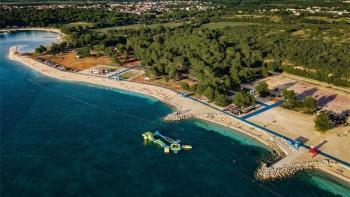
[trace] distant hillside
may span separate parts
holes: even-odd
[[[343,0],[330,0],[332,1],[326,0],[211,0],[211,2],[235,5],[244,4],[307,4],[309,5],[332,4],[336,5],[343,4]],[[73,2],[71,3],[80,2],[87,2],[91,3],[100,2],[141,2],[145,0],[92,0],[94,1],[88,0],[28,0],[1,0],[1,3],[17,3],[15,2],[24,3],[50,3],[69,2]],[[172,1],[170,0],[164,0],[167,1]],[[204,1],[209,1],[207,0],[201,0]]]

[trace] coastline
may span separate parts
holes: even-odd
[[[24,28],[6,28],[0,29],[0,33],[2,31],[45,31],[57,33],[63,35],[64,35],[59,29],[55,28],[49,28],[33,27],[26,27]]]
[[[17,53],[17,45],[10,48],[8,57],[12,60],[16,61],[28,66],[46,76],[62,80],[74,82],[79,82],[101,86],[143,94],[154,98],[173,107],[178,111],[186,111],[186,114],[194,114],[192,118],[197,118],[202,120],[220,125],[234,130],[240,132],[245,135],[251,137],[272,149],[277,147],[271,147],[271,141],[263,136],[262,135],[263,133],[253,128],[254,127],[245,126],[237,121],[228,116],[223,113],[219,113],[206,105],[201,104],[185,98],[172,90],[148,84],[142,84],[134,82],[124,81],[120,81],[120,82],[113,80],[90,75],[82,75],[78,73],[75,73],[60,71],[28,57],[27,56],[23,56]],[[225,125],[224,120],[229,119],[233,121]],[[209,117],[205,114],[214,114],[214,117]]]
[[[324,173],[326,174],[324,175],[330,176],[332,179],[342,183],[343,184],[350,188],[350,178],[348,177],[341,176],[340,174],[336,173],[328,168],[326,167],[324,168],[323,168],[318,169]]]
[[[45,27],[47,28],[37,27],[27,27],[23,28],[6,28],[0,29],[0,32],[7,32],[24,31],[42,31],[51,32],[59,34],[58,39],[60,42],[63,41],[64,36],[66,36],[65,34],[60,31],[60,29],[56,28],[49,28]]]
[[[178,111],[192,115],[192,117],[223,126],[235,130],[231,132],[237,131],[247,136],[251,137],[265,145],[273,151],[282,152],[283,150],[274,142],[270,140],[271,136],[255,128],[238,121],[221,112],[219,112],[205,105],[183,97],[179,94],[172,90],[148,84],[143,84],[125,81],[117,81],[105,78],[94,76],[84,75],[77,73],[66,72],[55,69],[28,57],[17,53],[17,46],[10,47],[9,58],[26,65],[47,76],[62,80],[66,80],[76,82],[81,82],[101,86],[138,93],[153,97],[162,102],[171,105]],[[350,183],[350,179],[342,176],[327,168],[319,168],[319,169],[348,183]]]

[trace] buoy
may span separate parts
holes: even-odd
[[[192,146],[190,145],[182,145],[182,149],[187,150],[191,150],[192,148]]]

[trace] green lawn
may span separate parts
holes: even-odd
[[[215,29],[219,29],[227,27],[233,27],[242,26],[259,25],[259,23],[247,22],[215,22],[211,23],[208,23],[201,26],[201,28],[213,29],[213,30]]]
[[[80,26],[85,27],[92,27],[95,25],[93,23],[85,22],[76,22],[67,24],[69,26],[76,27],[80,25]]]
[[[171,28],[175,28],[181,26],[186,23],[190,23],[188,22],[171,22],[169,23],[160,23],[147,25],[143,24],[139,24],[129,25],[113,27],[104,28],[96,29],[96,31],[100,31],[117,30],[134,29],[138,29],[142,27],[155,28],[156,28],[162,25],[162,26]]]
[[[329,23],[336,22],[345,22],[350,23],[350,19],[348,18],[343,17],[339,18],[331,18],[319,16],[308,16],[304,18],[314,20],[319,20],[324,21]]]

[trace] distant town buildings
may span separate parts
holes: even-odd
[[[299,8],[285,8],[281,9],[276,8],[268,9],[260,9],[254,10],[254,12],[259,13],[268,13],[266,12],[276,13],[286,11],[284,12],[289,12],[297,16],[301,15],[301,13],[316,14],[329,14],[337,16],[350,16],[350,11],[341,8],[333,7],[329,7],[311,6],[313,7]],[[244,11],[240,10],[241,11],[237,11],[237,13],[244,13],[248,11]]]
[[[4,4],[0,6],[3,8],[10,9],[27,8],[29,7],[38,9],[39,10],[45,9],[66,8],[72,7],[82,9],[103,8],[110,11],[115,11],[125,13],[140,14],[150,12],[165,12],[173,10],[184,10],[189,11],[193,10],[200,11],[204,11],[215,7],[211,2],[197,1],[156,1],[158,2],[152,1],[143,1],[141,2],[131,2],[109,3],[100,3],[74,4],[70,3],[50,4]]]

